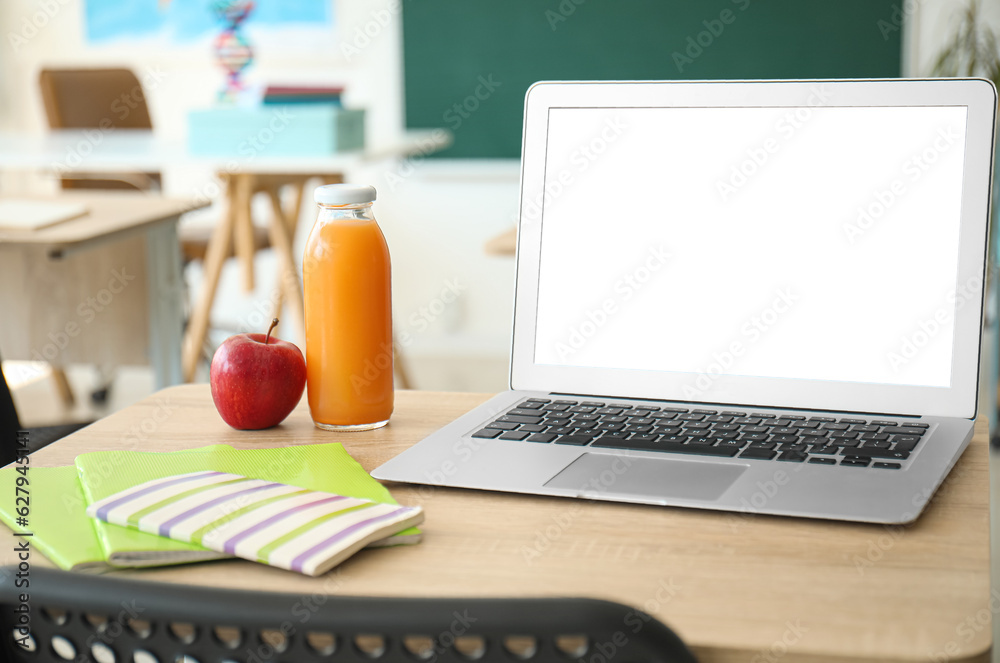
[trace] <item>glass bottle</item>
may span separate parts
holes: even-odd
[[[355,431],[378,428],[387,424],[393,409],[393,363],[390,266],[388,247],[372,212],[372,203],[376,198],[375,187],[343,184],[318,186],[314,198],[319,207],[318,218],[308,238],[303,258],[303,278],[308,399],[313,420],[317,427],[327,430]]]

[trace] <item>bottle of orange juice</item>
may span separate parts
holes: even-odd
[[[372,202],[377,198],[374,187],[343,184],[319,186],[314,193],[320,212],[306,244],[303,261],[303,275],[308,399],[312,417],[317,427],[328,430],[354,431],[378,428],[388,423],[394,403],[390,270],[390,260],[386,242],[372,212]]]

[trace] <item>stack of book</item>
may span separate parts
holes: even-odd
[[[179,500],[200,500],[188,483],[181,492],[168,494],[167,484],[182,484],[175,477],[200,474],[212,477],[199,482],[217,492],[227,492],[220,482],[240,489],[232,495],[245,501],[240,480],[252,489],[259,483],[278,484],[275,492],[236,506],[248,513],[253,504],[280,510],[281,496],[319,505],[336,501],[316,491],[347,499],[337,503],[353,511],[368,509],[387,529],[376,537],[373,530],[367,540],[355,539],[356,548],[417,543],[422,532],[409,524],[422,520],[420,509],[394,508],[397,504],[385,488],[375,480],[337,443],[269,449],[238,449],[221,444],[171,453],[111,451],[80,454],[72,467],[30,468],[27,473],[31,497],[31,517],[26,526],[19,522],[14,505],[0,500],[0,520],[63,570],[100,572],[119,567],[142,567],[195,562],[239,556],[266,561],[214,543],[212,539],[182,535],[193,521],[174,531],[163,527],[160,516],[189,508]],[[307,570],[276,562],[272,564],[312,574],[320,573],[355,551],[344,554],[342,549]],[[201,532],[222,531],[240,515],[233,504],[220,505],[219,525]],[[8,486],[11,496],[21,474],[14,465],[0,470],[0,485]],[[271,517],[268,523],[285,520],[284,527],[299,527],[293,520]],[[147,499],[141,503],[128,498],[140,494]],[[290,503],[290,513],[304,510]],[[317,530],[318,540],[331,533]],[[325,523],[332,517],[324,512]]]
[[[348,109],[341,107],[339,99],[335,102],[324,99],[322,94],[310,95],[290,95],[273,97],[258,106],[246,107],[233,105],[191,110],[189,114],[188,144],[191,155],[226,158],[245,157],[321,157],[343,152],[363,150],[365,145],[365,111],[361,109]]]
[[[275,105],[300,104],[326,104],[341,107],[342,87],[283,86],[272,86],[266,88],[261,102],[266,106]]]

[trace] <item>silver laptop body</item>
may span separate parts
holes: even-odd
[[[976,410],[996,108],[996,89],[981,79],[890,80],[642,82],[541,82],[526,94],[510,388],[379,467],[372,475],[381,480],[683,507],[885,523],[914,521],[971,440]]]

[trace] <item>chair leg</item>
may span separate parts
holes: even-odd
[[[90,396],[92,404],[99,406],[104,406],[109,401],[116,374],[116,367],[110,365],[102,364],[95,367],[97,383]]]
[[[255,286],[254,265],[255,248],[254,243],[254,232],[252,218],[252,203],[255,183],[252,175],[246,174],[237,175],[236,204],[236,214],[234,218],[234,250],[242,269],[243,285],[245,292],[252,292]]]
[[[301,210],[304,193],[305,180],[288,185],[293,187],[294,198],[292,202],[292,208],[290,212],[285,211],[285,206],[281,204],[280,197],[281,187],[277,187],[277,202],[272,198],[272,205],[276,204],[284,211],[283,220],[287,229],[287,235],[293,247],[297,230],[298,221]],[[283,279],[279,272],[279,280],[273,313],[274,317],[280,317],[286,297],[293,299],[299,296],[297,285],[290,282],[286,272]],[[302,318],[299,322],[303,325],[302,330],[303,336],[305,332],[304,323],[304,307]],[[295,267],[296,281],[298,280],[298,271]],[[297,309],[293,302],[292,308]]]
[[[75,403],[75,397],[64,369],[60,367],[52,366],[52,378],[56,388],[57,393],[65,408],[69,409],[73,407]]]
[[[229,207],[222,221],[216,228],[210,241],[204,264],[204,276],[203,291],[193,310],[185,336],[182,361],[183,367],[183,375],[185,382],[191,382],[194,378],[204,342],[207,335],[210,317],[223,265],[228,255],[233,237],[234,216],[239,202],[235,200],[235,183],[233,175],[227,182]]]
[[[288,214],[286,219],[288,223],[291,235],[294,239],[301,214],[304,197],[306,180],[302,180],[293,184],[294,197],[292,204],[292,208]]]
[[[412,387],[408,371],[402,357],[398,342],[393,338],[392,348],[393,354],[393,365],[396,376],[398,380],[399,387],[402,389],[411,389]]]
[[[274,306],[272,312],[272,316],[280,319],[282,316],[282,308],[283,310],[285,292],[280,282],[278,283],[276,293],[273,298]],[[274,333],[277,335],[281,325],[279,324]]]
[[[272,217],[268,226],[272,245],[279,259],[279,286],[284,294],[284,300],[287,301],[300,327],[304,328],[304,321],[303,296],[293,252],[292,239],[288,222],[281,204],[279,193],[277,187],[269,187],[266,191],[272,206]]]

